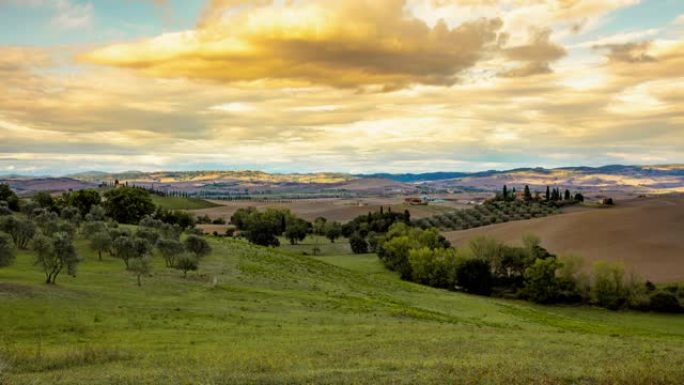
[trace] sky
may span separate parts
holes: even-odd
[[[684,164],[684,0],[405,0],[0,0],[0,174],[61,175],[86,171],[224,170],[255,169],[273,172],[308,172],[331,171],[357,173],[450,171],[618,164]]]

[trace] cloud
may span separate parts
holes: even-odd
[[[212,1],[194,29],[95,49],[88,46],[82,60],[103,65],[71,65],[60,60],[79,47],[44,49],[0,46],[0,129],[0,159],[19,170],[130,169],[166,169],[204,167],[261,168],[273,170],[398,171],[499,168],[535,165],[599,164],[633,158],[684,162],[684,77],[684,47],[679,29],[664,33],[621,33],[604,37],[586,32],[601,16],[630,2],[550,2],[520,0],[480,2],[439,0],[438,15],[457,16],[432,19],[418,1],[314,2],[298,0],[273,2]],[[588,20],[574,40],[563,39],[570,25]],[[583,46],[568,47],[568,40]]]
[[[656,60],[654,57],[648,54],[648,50],[652,42],[629,42],[631,43],[598,45],[592,47],[595,49],[608,51],[607,57],[612,61],[628,63],[635,63],[652,62]]]
[[[55,9],[56,13],[51,22],[52,25],[60,29],[68,30],[89,28],[93,25],[94,13],[93,5],[89,2],[83,3],[78,3],[67,0],[55,0],[51,3]]]
[[[566,51],[563,47],[553,43],[550,40],[551,30],[537,30],[533,32],[531,41],[526,44],[507,48],[503,50],[504,55],[508,58],[517,62],[521,62],[522,65],[504,73],[505,76],[516,77],[521,77],[551,72],[550,63],[559,59],[566,55]]]
[[[241,81],[272,80],[306,84],[322,84],[337,87],[379,86],[391,89],[416,83],[449,85],[457,81],[460,74],[496,48],[497,34],[502,22],[495,18],[470,21],[451,29],[441,22],[430,28],[422,21],[405,14],[402,1],[395,0],[367,1],[356,0],[338,3],[294,2],[279,6],[258,2],[235,9],[233,1],[214,1],[197,30],[166,34],[150,40],[109,46],[91,52],[82,58],[86,62],[132,69],[157,77],[202,79],[225,83]]]
[[[90,1],[76,0],[0,0],[0,6],[4,3],[20,6],[33,7],[39,7],[48,9],[52,11],[53,15],[50,21],[50,25],[58,29],[65,30],[82,29],[92,27],[94,19],[94,6]]]

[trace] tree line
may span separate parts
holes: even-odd
[[[56,198],[45,192],[36,193],[29,201],[21,201],[5,184],[0,186],[0,267],[9,266],[15,261],[17,249],[31,251],[35,258],[35,264],[44,272],[46,284],[55,284],[60,274],[65,273],[75,277],[78,265],[84,260],[77,253],[73,242],[79,235],[89,242],[89,246],[102,261],[103,254],[122,260],[126,269],[135,274],[139,285],[143,276],[151,274],[151,257],[158,254],[164,259],[166,267],[182,270],[185,277],[188,271],[197,270],[201,259],[212,251],[205,239],[193,232],[194,219],[185,212],[164,210],[155,207],[146,191],[130,187],[123,187],[108,191],[104,194],[104,201],[97,190],[83,190],[65,193]],[[134,231],[120,226],[119,223],[139,224]],[[184,231],[188,233],[182,238]]]
[[[400,223],[392,226],[386,234],[378,239],[376,251],[383,264],[389,269],[398,272],[403,279],[435,287],[481,295],[523,299],[543,304],[590,304],[615,310],[627,308],[638,310],[676,313],[682,311],[678,296],[682,294],[677,285],[661,289],[632,273],[628,273],[620,263],[596,262],[591,269],[586,269],[581,258],[570,255],[560,257],[550,253],[541,246],[539,238],[530,235],[523,238],[523,247],[507,245],[488,237],[475,237],[466,247],[454,248],[435,228],[421,229]]]

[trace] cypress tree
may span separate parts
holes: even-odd
[[[551,197],[550,194],[550,188],[547,184],[546,188],[545,199],[547,201],[549,201]]]
[[[524,192],[524,198],[527,202],[528,201],[532,199],[532,196],[528,185],[525,185]]]

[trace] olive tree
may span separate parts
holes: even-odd
[[[160,253],[164,259],[167,267],[174,267],[175,263],[175,259],[184,252],[185,248],[183,244],[179,241],[174,239],[167,239],[163,238],[158,240],[156,246]]]
[[[124,261],[127,270],[130,268],[130,260],[136,258],[141,258],[149,254],[151,248],[149,243],[144,239],[129,237],[131,236],[120,236],[113,241],[112,247],[114,256]]]
[[[12,237],[14,244],[21,249],[26,249],[30,241],[36,233],[36,227],[34,223],[28,220],[20,219],[14,216],[6,216],[1,218],[0,219],[0,230],[8,234]]]
[[[73,241],[69,235],[62,232],[57,232],[53,237],[49,237],[42,235],[38,235],[33,241],[32,245],[33,249],[36,254],[36,264],[42,268],[45,274],[47,284],[55,284],[58,276],[65,267],[69,275],[75,276],[77,266],[80,261],[76,253]]]
[[[151,258],[148,256],[143,256],[139,258],[135,258],[130,261],[128,270],[134,273],[137,279],[137,285],[140,286],[142,285],[141,278],[144,275],[149,275],[151,272]]]
[[[185,249],[189,252],[193,254],[198,258],[201,258],[207,255],[211,252],[211,247],[205,239],[200,236],[194,235],[189,235],[184,241]]]
[[[11,236],[3,232],[0,232],[0,267],[5,267],[11,265],[13,262],[15,257],[14,248],[14,244]]]
[[[178,270],[182,270],[184,274],[184,278],[187,278],[187,271],[194,271],[198,270],[199,266],[199,259],[194,255],[190,253],[186,253],[178,257],[173,267]]]
[[[112,239],[110,235],[107,231],[100,231],[95,233],[90,236],[90,248],[98,253],[98,259],[102,262],[102,253],[105,252],[110,251],[112,247]]]

